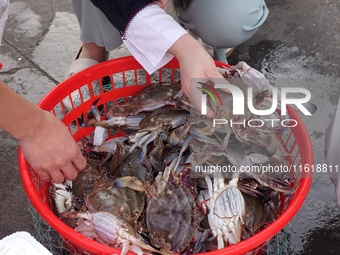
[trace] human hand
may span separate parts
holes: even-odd
[[[179,39],[176,42],[169,50],[169,53],[173,54],[178,60],[180,65],[180,69],[181,83],[183,93],[189,98],[192,104],[197,110],[201,111],[202,94],[201,90],[196,87],[201,87],[200,84],[191,84],[191,78],[203,80],[210,81],[214,83],[219,83],[223,77],[217,68],[214,61],[207,51],[191,36],[189,34],[185,34]],[[215,114],[209,107],[207,110],[207,116],[212,118]],[[191,86],[195,86],[196,88],[191,88]]]
[[[43,122],[40,126],[40,130],[35,130],[32,135],[18,140],[23,153],[31,166],[40,176],[43,180],[52,180],[56,183],[62,183],[65,178],[71,180],[75,179],[79,171],[83,170],[86,166],[86,161],[81,152],[78,146],[75,142],[71,134],[62,122],[49,112],[44,111],[43,116]]]
[[[167,9],[169,0],[154,0],[154,3],[161,7],[165,12]]]

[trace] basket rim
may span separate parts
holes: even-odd
[[[22,152],[20,146],[18,149],[18,159],[19,169],[24,188],[29,199],[32,204],[45,221],[67,240],[76,245],[91,252],[110,253],[119,253],[121,250],[101,244],[80,234],[64,223],[45,205],[40,196],[34,187],[34,184],[30,174],[30,167]],[[283,228],[292,220],[304,202],[310,188],[313,174],[310,170],[304,174],[299,181],[299,186],[294,195],[294,199],[290,201],[289,205],[283,213],[272,223],[267,227],[256,234],[234,245],[231,245],[222,249],[208,252],[201,254],[211,255],[215,255],[223,253],[238,254],[242,254],[255,249],[278,233]],[[55,106],[54,102],[59,103],[61,100],[56,97],[59,91],[64,89],[70,82],[75,81],[81,76],[91,76],[92,73],[97,72],[103,68],[113,66],[118,66],[123,72],[125,63],[133,64],[137,68],[142,68],[140,64],[131,56],[127,56],[107,61],[96,65],[80,72],[69,78],[61,83],[46,95],[38,104],[41,107],[46,110]],[[293,128],[300,134],[295,137],[299,148],[302,144],[304,149],[301,153],[301,163],[312,165],[314,161],[313,149],[309,135],[305,125],[295,110],[289,107],[288,112],[291,117],[298,121],[299,125]],[[165,66],[178,66],[178,60],[174,59]],[[215,61],[217,66],[226,66],[226,64],[221,62]],[[135,254],[130,251],[129,254]]]

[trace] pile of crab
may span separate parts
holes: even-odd
[[[215,115],[215,119],[233,119],[235,124],[231,126],[229,122],[219,125],[214,125],[213,119],[199,113],[193,108],[182,93],[178,84],[151,84],[124,102],[116,104],[106,114],[105,119],[97,112],[96,101],[91,109],[95,117],[85,124],[111,130],[124,130],[125,135],[110,139],[86,152],[88,167],[72,182],[68,181],[63,184],[53,184],[51,190],[55,212],[61,219],[82,234],[104,244],[121,249],[122,254],[132,251],[138,254],[155,252],[160,254],[179,253],[188,254],[205,252],[222,248],[239,242],[259,232],[278,217],[280,196],[289,196],[294,193],[291,176],[280,173],[270,175],[260,172],[240,172],[241,166],[287,165],[287,153],[279,140],[285,129],[275,125],[268,126],[244,125],[239,116],[232,116],[232,94],[227,91],[220,90],[208,102]],[[247,94],[247,87],[253,87],[253,104],[257,107],[270,107],[273,96],[268,82],[260,73],[241,61],[237,66],[221,70],[227,80],[229,79]],[[197,83],[201,91],[216,93],[210,83]],[[235,171],[225,172],[214,170],[213,165],[232,166]],[[265,118],[246,111],[242,117],[248,120]],[[280,120],[281,116],[274,111],[271,117]]]

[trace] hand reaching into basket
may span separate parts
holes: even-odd
[[[168,4],[168,0],[160,0],[150,1],[149,5],[145,5],[145,1],[114,1],[92,0],[90,1],[102,11],[115,28],[120,31],[124,43],[132,54],[141,64],[149,74],[154,72],[168,62],[175,56],[179,60],[182,86],[183,91],[197,110],[200,110],[202,93],[199,89],[190,91],[190,78],[197,78],[215,81],[214,80],[224,78],[218,71],[212,58],[202,45],[184,29],[169,15],[165,11]],[[72,7],[74,7],[77,15],[79,15],[80,9],[80,2]],[[213,117],[213,111],[208,109],[207,115]],[[81,31],[86,29],[81,26]],[[195,91],[195,93],[190,92]]]
[[[43,111],[41,114],[41,120],[38,120],[37,123],[42,122],[31,134],[18,139],[21,148],[26,158],[34,170],[45,180],[52,180],[56,183],[60,183],[64,181],[65,178],[71,180],[76,179],[78,172],[84,169],[86,165],[86,161],[81,152],[78,145],[74,141],[72,136],[64,124],[49,112]]]
[[[0,128],[7,132],[18,140],[20,146],[27,160],[31,166],[40,176],[43,180],[52,180],[57,183],[63,182],[65,178],[71,180],[76,178],[78,172],[84,169],[86,165],[86,161],[81,152],[79,147],[75,142],[72,136],[63,123],[52,114],[27,101],[13,91],[0,80],[0,107],[2,110],[0,116]]]
[[[197,110],[201,110],[202,94],[199,89],[190,89],[190,86],[193,86],[190,81],[191,78],[201,78],[212,81],[218,81],[219,79],[223,79],[223,77],[220,73],[216,67],[215,63],[212,58],[204,48],[192,37],[188,34],[185,34],[176,41],[173,45],[168,51],[178,59],[180,66],[180,70],[182,90],[185,94],[190,100],[193,105]],[[208,108],[207,113],[208,116],[213,117],[214,114],[212,110]],[[199,86],[196,83],[195,86]]]

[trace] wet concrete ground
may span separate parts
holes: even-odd
[[[270,13],[267,21],[250,40],[236,48],[235,52],[229,60],[230,65],[242,60],[263,72],[274,86],[294,86],[307,88],[312,94],[312,102],[317,105],[318,111],[311,117],[303,117],[312,141],[316,164],[323,162],[324,133],[331,115],[335,109],[340,93],[340,79],[339,64],[340,49],[339,14],[340,0],[284,1],[266,0]],[[10,13],[0,51],[0,61],[4,66],[0,72],[0,76],[10,87],[33,103],[37,103],[47,92],[64,79],[72,59],[80,44],[78,26],[69,1],[63,0],[33,0],[15,1],[11,2]],[[327,174],[314,174],[311,190],[301,209],[287,227],[289,237],[285,244],[288,249],[282,249],[291,254],[340,254],[340,210],[335,200],[334,189]],[[34,227],[28,207],[26,196],[21,183],[17,163],[17,142],[0,130],[0,238],[19,230],[23,230],[34,233]],[[111,58],[129,54],[123,46],[111,53]],[[283,254],[274,249],[276,254]]]

